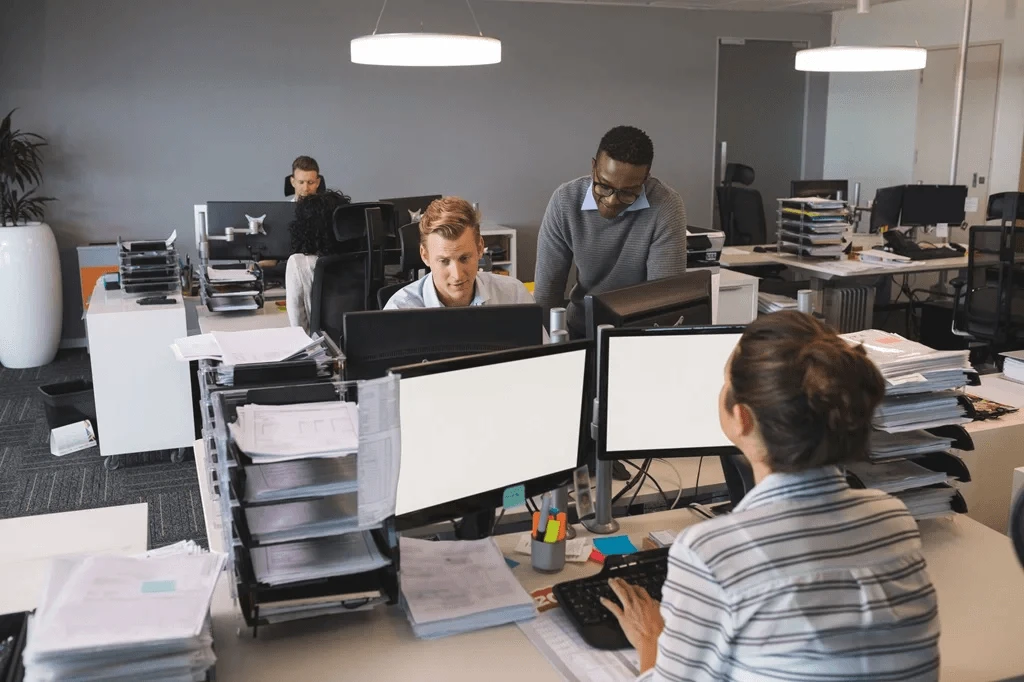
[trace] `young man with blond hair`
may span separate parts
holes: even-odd
[[[386,305],[384,309],[456,307],[511,304],[530,304],[535,301],[523,284],[515,278],[478,271],[478,263],[484,252],[484,244],[480,231],[479,216],[469,202],[457,197],[444,197],[431,203],[420,220],[420,256],[430,270],[428,274],[395,293]]]

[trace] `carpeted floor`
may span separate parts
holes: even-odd
[[[15,370],[0,367],[0,519],[144,502],[149,503],[149,547],[153,548],[185,539],[192,539],[206,546],[205,529],[194,461],[190,457],[180,464],[172,464],[164,453],[142,453],[125,456],[122,469],[111,471],[105,469],[98,447],[58,458],[49,453],[49,430],[45,419],[40,386],[77,379],[91,379],[88,355],[84,350],[60,351],[54,363],[37,369]]]

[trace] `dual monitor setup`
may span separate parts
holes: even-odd
[[[711,274],[700,271],[588,297],[586,305],[592,338],[541,346],[543,311],[535,305],[359,312],[346,315],[343,340],[346,379],[366,379],[393,373],[399,377],[402,456],[396,510],[398,528],[408,529],[485,514],[501,507],[510,490],[530,498],[568,484],[574,471],[595,451],[598,461],[597,520],[611,531],[611,479],[602,477],[600,467],[615,460],[735,454],[718,425],[718,401],[726,363],[743,329],[711,326]]]

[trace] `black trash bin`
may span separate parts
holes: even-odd
[[[88,419],[92,424],[95,431],[98,432],[92,381],[82,380],[71,381],[41,386],[39,391],[42,393],[46,420],[49,428],[52,429]]]

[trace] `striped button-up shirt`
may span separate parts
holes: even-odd
[[[901,502],[876,490],[850,490],[841,471],[833,467],[795,474],[770,474],[743,499],[733,513],[685,529],[672,546],[661,611],[666,626],[658,641],[657,666],[639,679],[653,681],[768,680],[844,682],[848,681],[937,680],[939,665],[938,647],[939,627],[936,595],[926,571],[917,525]]]

